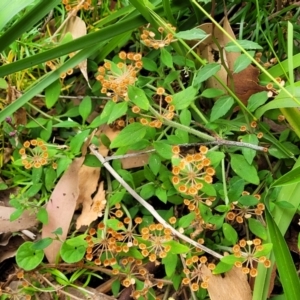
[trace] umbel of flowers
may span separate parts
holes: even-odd
[[[172,159],[173,164],[172,173],[173,174],[172,181],[173,185],[177,188],[179,192],[184,194],[191,195],[197,195],[199,190],[203,189],[203,182],[210,184],[214,181],[212,177],[215,173],[215,169],[210,166],[211,162],[209,158],[206,157],[206,153],[208,152],[208,148],[206,146],[202,146],[199,148],[199,152],[192,154],[188,154],[185,156],[180,155],[180,148],[177,146],[173,146],[172,151],[174,155]]]
[[[116,64],[110,61],[106,61],[102,67],[101,65],[98,69],[99,75],[95,78],[100,81],[102,87],[101,92],[112,98],[113,102],[117,102],[121,100],[129,101],[127,90],[129,85],[133,85],[137,79],[137,73],[141,70],[142,66],[141,57],[143,56],[139,53],[132,53],[134,52],[127,53],[123,51],[119,53],[120,62]]]

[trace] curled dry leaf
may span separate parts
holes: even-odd
[[[239,99],[246,105],[250,96],[261,91],[266,91],[266,88],[258,84],[259,80],[258,78],[259,74],[259,70],[255,67],[251,65],[239,73],[233,73],[234,63],[241,54],[237,52],[226,52],[224,48],[227,43],[231,41],[225,34],[211,23],[205,23],[198,27],[211,35],[201,43],[198,47],[201,57],[205,58],[209,63],[218,62],[221,64],[221,68],[217,75],[229,88],[234,87],[234,92]],[[207,80],[207,87],[220,89],[226,91],[220,83],[213,77],[212,77]],[[230,76],[229,77],[220,59],[219,47],[213,42],[212,36],[214,36],[222,50],[222,56],[227,67],[232,74],[232,83]],[[223,29],[234,39],[236,38],[227,18],[224,18]]]
[[[46,207],[48,214],[49,220],[48,224],[43,226],[42,231],[42,238],[51,237],[56,237],[53,233],[57,228],[62,228],[62,234],[60,238],[62,242],[66,239],[69,228],[74,212],[76,205],[77,200],[79,193],[79,171],[84,160],[84,157],[80,157],[75,159],[60,179],[51,195]],[[54,240],[45,250],[45,254],[50,264],[51,263],[55,263],[57,255],[59,252],[61,246],[61,242]]]
[[[217,300],[221,299],[232,300],[240,299],[247,300],[252,300],[252,295],[250,287],[246,275],[242,273],[241,269],[234,267],[230,271],[225,274],[224,278],[220,275],[212,275],[211,271],[204,265],[200,268],[203,275],[209,277],[208,285],[207,289],[211,300]]]
[[[23,230],[33,226],[37,224],[37,221],[35,213],[27,211],[23,211],[25,212],[16,220],[12,222],[10,220],[10,216],[14,211],[15,213],[15,208],[9,207],[5,207],[1,206],[0,209],[0,231],[3,232],[15,232]]]
[[[150,154],[149,153],[145,153],[143,154],[130,157],[125,157],[121,159],[121,161],[123,169],[129,169],[134,168],[141,167],[147,164],[149,159]],[[127,154],[131,154],[135,153],[137,154],[140,152],[142,152],[150,149],[152,148],[148,148],[141,151],[129,151],[128,150]]]
[[[80,18],[77,16],[71,16],[66,23],[62,33],[62,37],[68,32],[72,34],[73,39],[76,39],[83,36],[87,34],[87,30],[85,22]],[[87,60],[83,60],[78,66],[80,70],[87,82],[90,88],[87,71]],[[77,53],[72,53],[68,56],[72,57]]]

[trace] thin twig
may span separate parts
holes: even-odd
[[[204,145],[219,145],[233,146],[249,148],[257,151],[261,151],[266,152],[268,148],[264,147],[255,145],[248,143],[224,140],[215,140],[217,141],[198,143],[192,143],[178,144],[179,147],[188,147]],[[147,150],[138,152],[125,154],[123,155],[119,155],[107,156],[105,159],[106,162],[113,160],[127,158],[134,157],[142,155],[151,153],[157,151],[154,149],[151,149]]]
[[[181,239],[194,246],[206,252],[219,259],[223,257],[223,256],[216,252],[202,245],[181,233],[176,230],[161,217],[154,208],[135,192],[117,173],[97,150],[96,146],[92,144],[89,147],[90,150],[110,173],[132,196],[145,208],[151,213],[154,218],[166,228],[169,228],[173,234]]]

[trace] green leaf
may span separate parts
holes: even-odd
[[[195,78],[194,81],[193,85],[198,85],[214,75],[221,69],[221,65],[217,63],[210,63],[212,64],[208,64],[198,70]]]
[[[193,87],[191,86],[173,95],[173,97],[172,104],[175,105],[176,109],[179,110],[187,108],[192,102],[195,98],[196,95],[198,91]]]
[[[178,256],[179,255],[168,252],[166,257],[162,259],[162,264],[164,265],[166,274],[169,277],[171,277],[175,272],[177,266],[178,260]]]
[[[144,199],[148,199],[152,197],[155,193],[155,188],[153,184],[154,183],[150,183],[143,185],[142,188],[140,192],[140,196]]]
[[[235,173],[245,180],[256,185],[260,184],[259,183],[259,178],[257,174],[257,171],[254,166],[250,165],[249,164],[243,156],[238,154],[230,154],[231,158],[231,167]]]
[[[268,210],[266,210],[266,217],[269,233],[270,239],[274,246],[273,251],[275,256],[277,268],[286,299],[298,299],[300,292],[299,276],[298,276],[296,268],[289,249],[284,238],[281,233],[278,227],[274,221]]]
[[[245,54],[241,54],[235,61],[234,63],[234,67],[233,69],[234,73],[238,73],[242,71],[248,67],[251,63],[251,59],[247,56]],[[253,51],[249,51],[248,53],[253,57],[255,52]]]
[[[230,96],[222,96],[216,101],[212,109],[210,119],[212,122],[225,115],[231,108],[234,103],[234,99]]]
[[[179,242],[172,240],[173,241],[169,241],[162,244],[165,245],[169,245],[171,248],[169,252],[167,253],[178,254],[186,253],[190,251],[190,248],[188,246],[180,244]]]
[[[233,266],[233,264],[228,264],[221,261],[220,261],[212,272],[212,273],[216,275],[219,274],[227,272],[231,270]]]
[[[47,191],[51,191],[51,190],[54,186],[54,184],[57,178],[56,171],[52,168],[50,166],[50,169],[49,167],[45,173],[45,186],[47,190]]]
[[[172,68],[173,66],[172,56],[169,51],[168,52],[165,48],[161,48],[161,55],[160,57],[163,64],[169,68]]]
[[[7,89],[8,87],[8,85],[5,79],[4,78],[0,78],[0,89]],[[0,18],[1,20],[1,16]]]
[[[144,126],[140,123],[132,123],[125,127],[119,134],[112,142],[110,146],[111,149],[114,148],[129,146],[138,142],[142,140],[144,137],[147,131],[145,126]]]
[[[149,105],[149,101],[144,91],[141,89],[137,87],[130,85],[128,87],[128,96],[130,100],[131,101],[139,107],[144,110],[148,110]]]
[[[19,12],[23,9],[30,5],[34,0],[2,0],[0,4],[0,30],[2,30],[5,25]]]
[[[88,96],[87,96],[83,98],[79,106],[79,113],[83,120],[83,123],[85,123],[85,122],[90,114],[91,114],[92,110],[92,101],[90,97]]]
[[[50,108],[55,104],[59,97],[61,90],[61,84],[59,79],[58,79],[48,86],[45,91],[45,99],[46,107],[49,108]]]
[[[281,208],[288,209],[295,209],[294,205],[293,205],[290,203],[286,201],[278,201],[274,202],[275,205]]]
[[[263,240],[266,240],[267,238],[267,231],[265,227],[260,221],[253,218],[247,218],[250,231],[255,235]]]
[[[186,126],[189,126],[191,122],[191,114],[190,110],[186,109],[183,109],[180,113],[179,117],[180,121],[180,123]]]
[[[124,196],[126,191],[123,188],[121,191],[117,191],[112,194],[109,198],[109,203],[110,207],[112,207],[118,203],[122,200]]]
[[[241,196],[238,200],[239,203],[244,206],[253,206],[258,204],[258,199],[255,197],[251,195],[245,195]]]
[[[195,218],[195,214],[196,213],[192,212],[190,213],[186,215],[185,215],[178,220],[178,227],[181,228],[187,228],[192,222]]]
[[[160,200],[164,203],[167,203],[167,191],[163,188],[159,186],[159,188],[158,186],[155,190],[155,196],[157,196],[159,200]]]
[[[207,98],[214,98],[218,97],[222,95],[224,95],[224,91],[219,89],[213,88],[207,88],[209,89],[205,89],[202,93],[201,96]]]
[[[26,193],[26,197],[33,197],[39,192],[42,187],[43,184],[41,183],[36,183],[30,187],[26,192],[25,195]]]
[[[157,141],[153,143],[153,146],[158,154],[162,157],[166,159],[170,159],[173,155],[172,150],[172,146],[166,143],[166,142],[161,141]]]
[[[218,166],[225,157],[225,154],[223,152],[219,151],[209,151],[206,155],[206,157],[210,159],[211,163],[211,164],[215,169]]]
[[[25,270],[25,271],[29,271],[35,269],[42,261],[44,257],[44,253],[43,250],[34,250],[33,247],[33,243],[28,241],[28,242],[23,243],[18,249],[16,255],[16,261],[19,267]]]
[[[75,127],[80,128],[80,124],[74,121],[64,121],[53,125],[53,127],[58,128],[73,128]]]
[[[49,246],[53,241],[53,239],[51,238],[44,238],[36,242],[32,245],[32,249],[35,250],[42,250]]]
[[[242,48],[250,50],[261,50],[263,49],[260,45],[255,42],[247,40],[236,40],[236,41]],[[225,50],[228,52],[241,52],[240,48],[237,46],[236,46],[234,42],[230,42],[225,46]]]
[[[271,186],[274,187],[287,185],[295,183],[298,183],[300,180],[300,167],[298,167],[294,169],[285,174],[278,179],[273,182]]]
[[[52,135],[53,131],[52,126],[53,128],[53,124],[52,120],[49,120],[46,124],[46,128],[41,130],[40,136],[42,140],[47,141],[49,140]]]
[[[258,251],[255,252],[253,256],[256,257],[266,256],[270,253],[273,248],[273,244],[271,243],[266,243],[261,246],[263,246],[262,250]]]
[[[231,225],[227,223],[223,223],[222,228],[224,236],[228,242],[229,241],[233,246],[238,240],[238,235],[236,231]]]
[[[107,124],[110,124],[117,119],[126,114],[128,107],[128,103],[124,101],[125,102],[115,103],[114,102],[113,108],[111,112],[107,121]]]
[[[256,155],[256,151],[252,149],[244,147],[242,147],[242,153],[244,156],[246,160],[249,164],[252,164],[253,160]],[[254,145],[258,145],[259,141],[256,135],[254,134],[247,134],[242,137],[242,142],[247,143],[253,144]]]
[[[267,111],[272,109],[281,108],[299,107],[300,97],[300,87],[294,87],[288,86],[284,88],[289,92],[298,100],[297,102],[292,99],[284,90],[281,90],[279,94],[275,97],[275,99],[269,102],[263,106],[256,110],[255,115],[258,119],[259,118]]]
[[[84,257],[86,250],[87,246],[88,246],[86,241],[85,241],[83,236],[77,236],[77,237],[66,240],[62,245],[60,251],[61,256],[64,261],[68,263],[75,263],[79,261]]]
[[[48,223],[48,213],[46,209],[42,207],[40,208],[39,209],[37,214],[37,218],[43,225],[47,225]]]
[[[150,168],[155,176],[156,175],[157,175],[160,169],[161,165],[161,160],[160,156],[155,153],[152,153],[150,156],[148,163]]]
[[[247,108],[248,108],[250,112],[254,112],[257,108],[265,103],[268,99],[268,93],[265,91],[261,91],[263,92],[259,92],[252,95],[250,97],[248,100],[248,103]]]
[[[237,261],[241,261],[244,259],[242,258],[237,257],[232,254],[231,255],[227,255],[223,257],[220,259],[223,263],[232,265]]]
[[[206,32],[198,28],[192,28],[194,29],[183,31],[181,31],[175,34],[175,37],[180,39],[189,40],[200,40],[205,39],[208,35]]]
[[[17,220],[22,214],[24,210],[23,208],[20,208],[16,210],[10,215],[10,220],[11,222]]]
[[[81,150],[81,148],[84,142],[89,135],[90,133],[90,129],[86,130],[85,130],[79,133],[72,138],[70,144],[70,149],[73,154],[77,155]]]
[[[143,69],[147,70],[148,71],[153,71],[151,72],[157,71],[158,68],[154,60],[147,58],[148,57],[143,57],[142,60],[143,65]]]

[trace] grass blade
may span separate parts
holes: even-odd
[[[274,221],[268,210],[266,210],[266,218],[271,241],[273,244],[273,250],[281,282],[284,290],[285,296],[287,300],[292,300],[297,299],[300,294],[300,284],[296,269],[289,250],[284,238],[275,222]]]
[[[62,1],[58,0],[54,0],[50,1],[46,0],[42,0],[36,5],[25,15],[16,23],[3,34],[0,38],[0,52],[7,48],[8,46],[18,38],[26,31],[32,28],[32,26],[38,22],[42,18],[52,9],[56,6]]]

